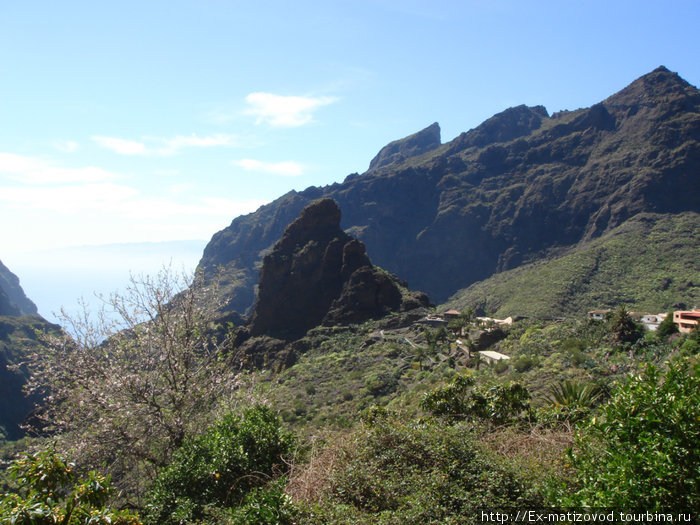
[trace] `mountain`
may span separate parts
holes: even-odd
[[[543,317],[579,316],[592,308],[614,309],[623,303],[629,311],[643,311],[659,313],[675,309],[687,309],[700,305],[700,262],[697,257],[700,244],[700,216],[692,211],[679,214],[639,214],[599,238],[583,242],[556,255],[500,273],[458,292],[448,300],[444,307],[464,310],[470,307],[479,312],[488,312],[500,318],[517,315]]]
[[[700,92],[678,75],[661,66],[593,107],[549,114],[543,106],[509,108],[449,142],[441,145],[438,124],[384,147],[364,174],[352,174],[341,183],[289,193],[251,214],[234,219],[230,226],[215,234],[207,246],[198,267],[209,277],[218,275],[230,309],[248,313],[255,301],[255,290],[262,259],[305,206],[318,198],[332,198],[342,208],[342,229],[363,242],[374,263],[428,294],[434,302],[443,302],[459,290],[504,271],[541,260],[609,233],[640,213],[671,214],[700,211]]]
[[[260,274],[258,298],[249,324],[251,336],[266,335],[288,340],[300,338],[310,329],[321,324],[328,325],[358,323],[394,312],[404,311],[429,306],[429,301],[425,294],[406,291],[404,283],[372,265],[363,244],[340,229],[341,211],[332,199],[321,199],[311,203],[301,211],[300,216],[287,227],[281,238],[264,258]]]
[[[38,311],[36,306],[32,301],[28,299],[20,285],[19,278],[14,274],[0,261],[0,315],[37,315]]]
[[[12,367],[21,363],[24,356],[38,345],[37,333],[42,331],[59,330],[58,326],[49,323],[37,314],[36,306],[26,296],[19,283],[19,278],[0,262],[0,438],[16,439],[22,436],[23,432],[20,426],[34,408],[35,399],[26,396],[22,390],[26,380],[26,369]]]

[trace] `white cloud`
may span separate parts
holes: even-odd
[[[68,140],[53,140],[53,146],[60,151],[66,153],[73,153],[79,149],[79,145],[77,142]]]
[[[0,174],[4,173],[16,180],[29,184],[53,184],[78,183],[92,183],[116,179],[117,175],[98,167],[67,168],[55,165],[47,161],[8,153],[0,153]]]
[[[142,137],[140,141],[129,140],[115,137],[99,136],[93,136],[92,140],[99,145],[120,154],[127,155],[142,155],[165,156],[174,155],[186,148],[201,148],[221,146],[238,146],[238,140],[236,136],[227,134],[218,134],[201,137],[193,134],[189,136],[178,135],[174,137]]]
[[[146,153],[146,145],[140,142],[113,137],[99,136],[93,136],[92,140],[99,145],[103,147],[124,155],[141,155]]]
[[[248,95],[246,101],[250,107],[245,113],[256,117],[257,125],[264,122],[277,127],[298,127],[313,121],[313,111],[338,100],[333,97],[316,97],[284,96],[261,92],[256,92]]]
[[[267,173],[284,176],[298,176],[303,174],[303,167],[298,163],[291,161],[286,161],[274,163],[261,161],[253,159],[242,159],[237,161],[233,161],[231,164],[242,168],[247,171],[253,171]]]

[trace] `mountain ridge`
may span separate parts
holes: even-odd
[[[539,259],[553,249],[597,238],[639,213],[675,213],[698,210],[697,174],[700,170],[700,93],[678,75],[661,66],[592,107],[549,114],[543,106],[509,108],[449,142],[437,146],[433,124],[433,137],[424,150],[412,148],[419,133],[391,143],[388,151],[365,174],[351,174],[341,183],[290,192],[251,214],[234,219],[230,226],[212,236],[198,267],[210,276],[221,266],[222,287],[231,310],[245,312],[253,305],[260,261],[303,207],[322,196],[334,199],[343,211],[343,229],[364,243],[374,262],[409,283],[411,288],[422,290],[439,303],[457,291],[496,273]],[[410,154],[392,157],[403,145]]]

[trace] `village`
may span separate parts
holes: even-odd
[[[469,335],[466,323],[457,322],[465,317],[463,313],[454,309],[450,309],[438,314],[430,314],[419,320],[418,324],[435,329],[443,328],[452,332],[457,338],[453,344],[468,358],[472,358],[472,354],[476,354],[487,363],[492,364],[500,361],[509,360],[510,356],[491,350],[478,350],[478,348],[486,346],[493,339],[494,330],[499,327],[510,326],[516,322],[527,317],[521,316],[510,316],[504,319],[480,316],[474,316],[473,320],[481,329],[477,334],[476,342],[468,339]],[[673,321],[677,328],[679,333],[689,333],[700,324],[700,309],[680,310],[673,311]],[[636,322],[642,325],[646,331],[654,332],[670,313],[661,313],[655,314],[631,311],[627,314]],[[613,314],[615,310],[607,309],[600,309],[587,312],[588,319],[595,321],[602,321]],[[462,340],[466,336],[466,343]],[[468,313],[466,317],[472,317]]]

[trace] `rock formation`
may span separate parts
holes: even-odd
[[[26,380],[26,368],[13,366],[22,362],[28,352],[33,352],[40,343],[37,339],[37,332],[45,332],[51,330],[60,330],[58,326],[49,323],[37,314],[37,309],[33,302],[28,299],[20,285],[18,277],[0,262],[0,437],[4,436],[10,439],[17,439],[23,436],[22,424],[29,415],[38,399],[27,397],[23,391]]]
[[[37,315],[37,306],[29,299],[28,299],[20,285],[19,278],[13,273],[0,261],[0,315]]]
[[[287,340],[299,338],[311,328],[323,324],[337,324],[356,323],[383,316],[393,311],[403,311],[430,304],[426,295],[419,292],[409,292],[397,278],[373,266],[361,242],[347,234],[340,228],[341,210],[332,199],[322,199],[312,203],[303,209],[299,217],[288,226],[281,238],[264,258],[260,273],[258,298],[248,329],[253,336],[266,335]]]
[[[420,155],[426,152],[433,150],[441,145],[441,134],[439,125],[437,122],[424,129],[403,139],[394,141],[382,148],[370,163],[369,167],[370,171],[396,162],[400,162],[408,158]]]

